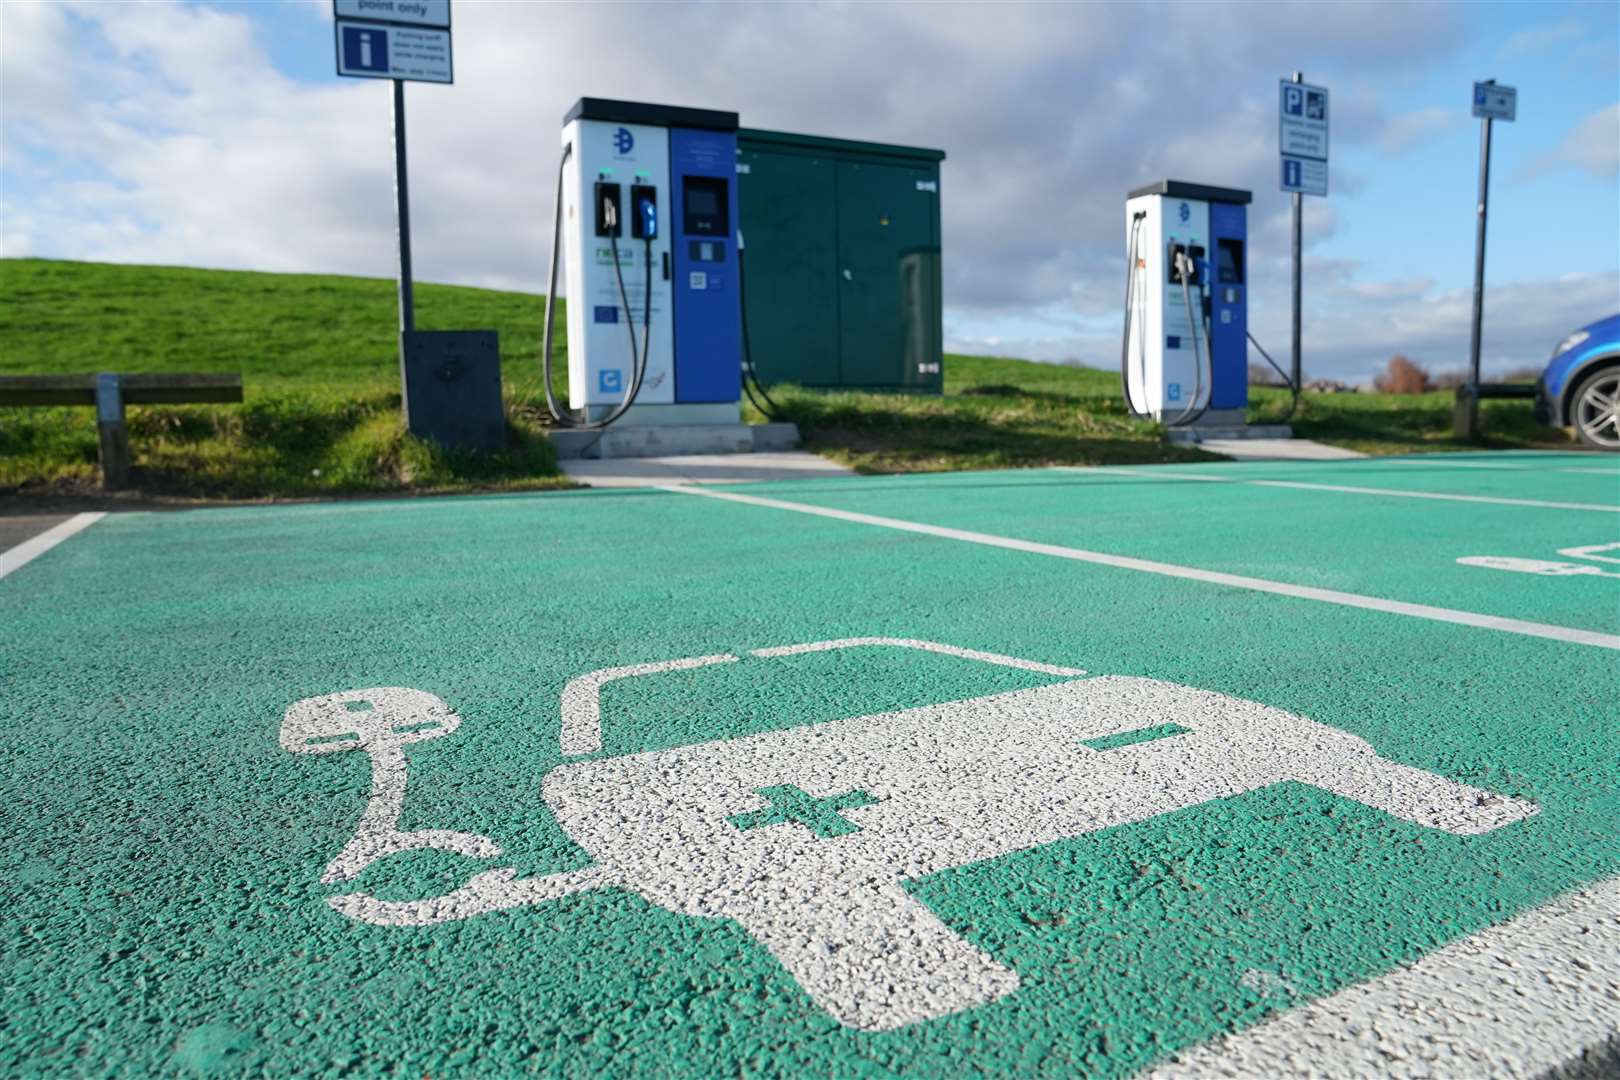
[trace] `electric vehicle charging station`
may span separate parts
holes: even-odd
[[[554,418],[567,427],[600,428],[626,417],[633,425],[740,425],[742,337],[737,247],[736,142],[738,115],[732,113],[582,97],[564,117],[544,359],[550,396],[551,330],[559,232],[566,270],[570,416],[552,404]]]
[[[1130,191],[1126,204],[1127,285],[1122,350],[1122,380],[1128,406],[1135,415],[1149,417],[1173,428],[1243,428],[1247,406],[1247,348],[1246,207],[1252,196],[1248,191],[1166,180]]]

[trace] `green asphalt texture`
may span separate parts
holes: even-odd
[[[0,803],[5,809],[0,1075],[175,1075],[1128,1075],[1189,1047],[1376,975],[1620,869],[1620,663],[1600,648],[1270,595],[661,491],[607,491],[113,515],[0,581]],[[538,875],[588,864],[545,808],[540,781],[558,763],[558,695],[569,678],[605,667],[866,635],[918,638],[1115,675],[1149,676],[1266,703],[1363,736],[1384,756],[1540,805],[1540,815],[1479,837],[1431,831],[1291,782],[924,878],[906,886],[953,929],[1020,974],[1021,989],[993,1004],[882,1034],[841,1028],[734,923],[676,915],[617,888],[421,929],[361,925],[323,903],[357,886],[392,900],[440,895],[495,864]],[[749,484],[749,494],[1610,633],[1620,630],[1620,580],[1523,575],[1455,564],[1464,554],[1559,559],[1557,548],[1615,542],[1620,515],[1045,470]],[[1055,677],[911,651],[865,649],[743,662],[609,684],[602,694],[606,756],[658,749],[1040,685]],[[454,735],[412,745],[402,827],[475,830],[506,848],[494,863],[420,850],[383,859],[352,884],[320,885],[321,871],[353,833],[371,786],[364,754],[290,755],[276,741],[285,708],[302,697],[387,685],[436,693],[463,717]],[[1499,454],[1468,459],[1526,465],[1513,472],[1383,463],[1177,466],[1159,470],[1615,505],[1620,476],[1614,457]]]

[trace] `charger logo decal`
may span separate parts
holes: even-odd
[[[635,144],[634,136],[627,128],[621,127],[613,135],[614,147],[618,154],[623,155],[630,153]]]
[[[1178,209],[1178,217],[1181,223],[1185,224],[1189,222],[1191,214],[1189,203],[1181,202]]]
[[[608,393],[619,392],[623,389],[621,369],[602,369],[598,374],[598,388],[600,392]]]
[[[992,1002],[1017,990],[1020,975],[950,927],[903,887],[906,881],[1292,781],[1356,801],[1418,826],[1463,836],[1486,833],[1538,813],[1538,807],[1381,757],[1360,737],[1256,702],[1148,678],[1111,676],[920,640],[858,637],[604,669],[576,677],[562,690],[560,748],[565,757],[601,751],[601,687],[612,681],[708,666],[866,647],[920,649],[1060,677],[1046,686],[655,751],[563,762],[544,776],[539,792],[560,827],[592,860],[581,869],[524,878],[511,866],[484,870],[445,895],[398,902],[354,890],[326,901],[340,914],[373,925],[424,927],[604,888],[624,888],[673,913],[734,921],[771,954],[821,1008],[849,1028],[887,1031]],[[377,687],[304,699],[288,708],[279,734],[282,747],[298,755],[361,751],[371,760],[370,797],[354,836],[326,867],[322,882],[348,882],[378,859],[425,846],[489,860],[503,851],[489,836],[444,829],[401,831],[399,825],[407,778],[406,745],[455,734],[462,720],[444,701],[421,690]]]

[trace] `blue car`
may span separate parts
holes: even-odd
[[[1536,417],[1542,423],[1573,428],[1582,442],[1607,450],[1620,450],[1620,313],[1587,325],[1565,337],[1556,347],[1537,384]]]

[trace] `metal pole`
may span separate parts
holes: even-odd
[[[414,306],[410,235],[410,225],[406,146],[404,80],[394,79],[393,84],[393,142],[395,157],[396,216],[399,248],[398,303],[399,307],[399,328],[401,333],[414,331]]]
[[[1299,392],[1302,387],[1302,216],[1303,195],[1296,191],[1292,196],[1292,338],[1291,375],[1294,391]],[[1297,84],[1303,83],[1303,72],[1295,71],[1292,76],[1292,82]]]
[[[1481,381],[1481,341],[1485,264],[1490,154],[1492,118],[1486,115],[1482,120],[1476,212],[1476,252],[1474,278],[1470,362],[1471,382],[1476,385]],[[1494,85],[1495,79],[1485,80],[1486,85]]]

